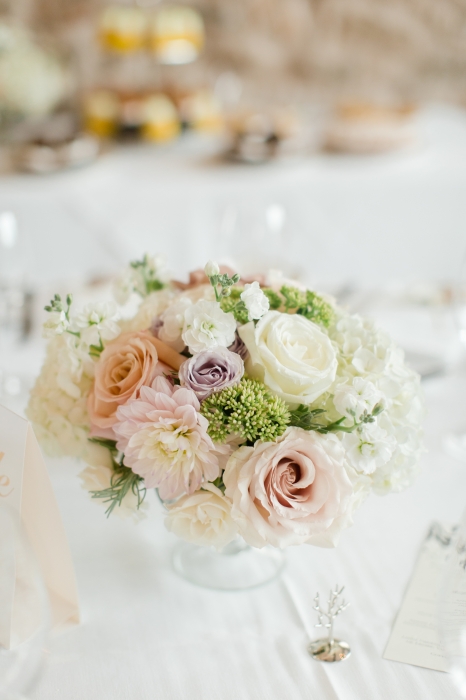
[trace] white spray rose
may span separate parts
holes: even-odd
[[[186,541],[205,546],[213,546],[220,549],[234,539],[237,534],[238,528],[231,516],[231,501],[225,497],[219,489],[210,483],[204,483],[201,490],[182,497],[172,505],[168,507],[169,512],[165,522],[167,529]]]
[[[246,370],[249,376],[260,379],[275,393],[290,404],[310,404],[328,389],[334,381],[337,368],[336,354],[329,338],[318,326],[303,316],[286,314],[275,311],[270,311],[255,325],[251,322],[239,328],[239,334],[246,345],[250,355],[246,363]]]
[[[249,321],[257,320],[263,317],[268,310],[270,305],[267,297],[261,289],[258,282],[256,281],[250,284],[246,284],[244,290],[241,294],[241,299],[244,303],[248,311]]]
[[[362,428],[350,433],[345,433],[341,439],[346,450],[347,458],[350,464],[358,473],[371,474],[377,469],[384,466],[391,458],[396,448],[397,444],[395,437],[375,423],[365,424]]]
[[[191,354],[195,354],[219,346],[228,347],[235,341],[236,325],[236,321],[232,313],[225,313],[217,302],[201,300],[187,308],[185,315],[184,331],[182,337]]]
[[[377,390],[373,383],[356,376],[350,384],[340,384],[335,390],[333,402],[336,409],[340,414],[354,419],[357,423],[364,412],[371,413],[376,405],[383,401],[383,394]]]

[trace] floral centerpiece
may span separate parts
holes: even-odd
[[[93,304],[74,314],[71,295],[64,302],[57,294],[49,305],[44,331],[50,341],[42,371],[31,394],[28,415],[48,453],[78,457],[88,464],[81,479],[93,498],[105,504],[107,513],[143,514],[148,490],[155,489],[166,506],[166,527],[187,542],[221,548],[239,536],[255,548],[309,544],[334,547],[342,530],[351,524],[354,511],[371,491],[381,494],[404,489],[413,481],[421,453],[423,404],[418,375],[405,365],[402,351],[373,322],[339,308],[333,300],[271,273],[268,278],[245,280],[211,262],[191,276],[188,285],[172,281],[161,259],[147,257],[132,264],[119,283],[117,301]],[[136,310],[128,314],[127,300],[135,295],[140,299]]]

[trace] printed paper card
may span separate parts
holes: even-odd
[[[440,591],[449,556],[453,554],[452,549],[454,528],[434,522],[423,544],[411,579],[405,594],[403,602],[394,625],[383,658],[441,671],[447,671],[447,658],[441,646],[438,611]],[[464,606],[456,612],[463,615],[466,627],[466,610]]]
[[[52,629],[69,622],[79,623],[79,611],[76,584],[73,565],[61,518],[42,454],[30,423],[4,407],[0,405],[0,505],[15,518],[25,533],[38,563],[49,595]],[[21,639],[21,630],[15,628],[21,624],[24,630],[24,615],[19,601],[28,581],[24,580],[25,570],[19,558],[12,564],[4,561],[2,584],[2,603],[0,607],[0,645],[7,648]]]

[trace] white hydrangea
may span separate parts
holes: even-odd
[[[70,344],[78,340],[73,336],[66,334],[53,338],[48,344],[46,357],[40,374],[31,392],[26,413],[33,426],[39,440],[47,453],[53,456],[71,456],[82,459],[89,464],[107,464],[109,459],[109,451],[97,445],[89,442],[89,420],[87,408],[87,399],[92,383],[92,379],[87,362],[78,366],[75,361],[76,357],[70,350]]]
[[[113,302],[98,302],[89,304],[84,308],[82,312],[76,315],[73,321],[73,325],[80,334],[82,340],[89,345],[99,345],[101,341],[110,341],[117,337],[120,333],[120,328],[117,322],[118,316],[116,304]]]
[[[249,321],[258,320],[268,311],[270,305],[269,300],[260,287],[259,282],[255,281],[250,284],[246,284],[243,291],[240,296],[248,311],[248,315]]]
[[[338,350],[339,367],[334,385],[314,406],[325,408],[329,419],[336,420],[342,415],[348,415],[350,409],[361,415],[366,407],[369,413],[376,403],[383,403],[384,409],[377,417],[375,422],[365,426],[363,433],[336,433],[348,449],[348,459],[361,478],[370,479],[373,490],[381,494],[404,489],[411,484],[418,470],[419,458],[423,450],[421,422],[425,411],[419,376],[405,365],[403,352],[395,346],[387,334],[379,329],[372,321],[360,317],[341,315],[333,327],[329,329],[329,335]]]
[[[334,395],[333,402],[335,407],[339,414],[352,418],[354,421],[359,422],[364,412],[371,413],[376,405],[383,402],[384,394],[376,388],[373,383],[361,377],[356,377],[349,383],[343,383],[337,386]]]
[[[331,333],[331,337],[339,345],[342,363],[355,375],[381,374],[390,362],[396,349],[394,344],[388,334],[381,330],[369,319],[363,318],[357,315],[348,315],[339,319]]]
[[[47,319],[43,325],[43,338],[51,338],[57,335],[60,335],[70,328],[70,323],[64,311],[52,311],[47,313]]]
[[[346,450],[347,458],[351,466],[359,473],[368,474],[372,474],[377,468],[382,467],[391,459],[396,447],[396,441],[394,436],[389,434],[385,430],[375,423],[370,423],[365,425],[361,428],[350,433],[343,433],[341,439]]]
[[[188,307],[185,312],[185,322],[182,337],[192,355],[218,346],[228,347],[234,342],[236,331],[236,321],[232,313],[225,313],[217,302],[204,300],[200,300]]]

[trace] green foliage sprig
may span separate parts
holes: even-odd
[[[134,284],[134,290],[142,296],[146,296],[153,292],[163,289],[166,285],[157,278],[157,270],[154,266],[149,255],[145,254],[141,260],[132,261],[129,266],[138,273],[140,284]]]
[[[116,507],[120,507],[125,497],[131,492],[136,496],[137,500],[136,508],[139,509],[143,502],[146,495],[146,490],[142,478],[123,464],[123,455],[119,455],[115,441],[98,438],[89,438],[90,442],[101,445],[110,451],[112,457],[113,469],[109,487],[105,489],[90,492],[93,499],[102,499],[108,506],[105,512],[108,518]]]
[[[231,278],[227,273],[221,275],[219,271],[218,274],[210,275],[209,280],[214,290],[217,302],[221,302],[225,297],[229,297],[231,293],[233,285],[235,285],[240,279],[240,275],[235,273]]]
[[[245,440],[246,444],[253,445],[257,440],[268,441],[273,441],[285,431],[290,421],[290,413],[284,401],[278,397],[272,395],[262,383],[248,378],[243,378],[239,384],[212,395],[201,404],[201,412],[209,422],[208,433],[215,442],[224,442],[228,436],[233,434],[239,436]]]
[[[57,312],[59,313],[64,312],[67,321],[71,321],[69,316],[73,298],[71,294],[66,295],[66,306],[64,306],[63,302],[59,294],[55,294],[53,299],[49,302],[51,303],[43,308],[47,312]]]
[[[316,417],[325,413],[323,409],[312,409],[302,404],[290,412],[290,425],[302,428],[306,430],[313,430],[322,434],[327,434],[331,432],[341,432],[350,433],[363,427],[363,425],[375,422],[376,417],[385,409],[380,403],[375,406],[371,412],[365,411],[357,422],[353,411],[353,424],[350,426],[342,425],[347,418],[346,416],[326,425],[314,420]]]

